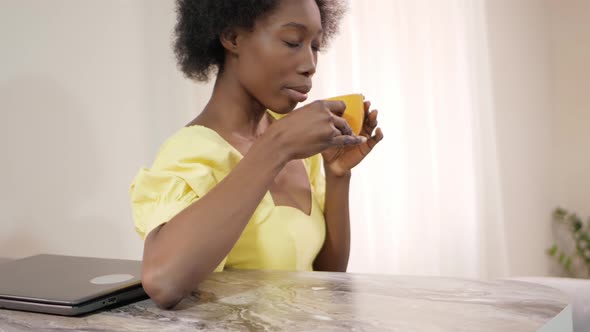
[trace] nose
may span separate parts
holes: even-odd
[[[302,52],[302,58],[300,63],[298,69],[299,74],[303,75],[306,77],[310,77],[314,75],[316,71],[317,61],[317,55],[315,51],[310,47],[308,48],[304,48]]]

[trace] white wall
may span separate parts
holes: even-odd
[[[134,233],[127,193],[128,186],[140,166],[150,164],[158,146],[164,138],[190,120],[205,101],[209,88],[196,89],[176,71],[170,48],[170,36],[174,22],[173,2],[154,0],[112,0],[90,1],[64,0],[41,1],[29,0],[2,0],[0,14],[0,139],[1,162],[0,171],[0,257],[19,257],[42,252],[111,257],[141,258],[142,243]]]
[[[549,266],[545,251],[551,239],[550,215],[557,202],[552,166],[552,157],[554,127],[550,103],[552,99],[548,85],[549,78],[546,29],[547,25],[545,4],[537,0],[495,0],[488,2],[488,21],[489,27],[492,74],[496,115],[496,124],[498,151],[504,210],[504,216],[510,266],[509,270],[512,275],[532,274],[541,275],[548,273]]]
[[[584,217],[590,216],[590,155],[588,147],[590,140],[590,57],[590,2],[583,0],[554,1],[520,0],[496,0],[488,2],[488,15],[497,125],[497,132],[511,275],[547,274],[551,268],[544,251],[552,241],[550,214],[555,207],[560,205],[577,212]]]
[[[556,132],[555,169],[558,182],[559,203],[564,207],[576,212],[584,218],[590,217],[590,61],[590,1],[584,0],[570,0],[566,2],[551,0],[546,0],[549,14],[549,27],[551,82],[550,87],[554,101],[552,105],[555,118]]]
[[[0,212],[0,256],[17,257],[44,252],[111,257],[140,258],[142,246],[132,227],[127,188],[139,166],[150,164],[158,146],[167,136],[190,120],[207,100],[211,86],[198,86],[184,79],[176,69],[170,49],[170,36],[174,21],[173,2],[157,0],[47,1],[24,0],[3,0],[0,15],[0,135]],[[590,43],[579,42],[590,40],[589,1],[571,0],[566,6],[556,0],[494,0],[487,3],[499,156],[511,274],[546,274],[549,268],[544,250],[550,241],[550,212],[558,203],[590,216],[590,174],[590,156],[584,143],[590,140],[590,98],[587,89],[590,85]]]

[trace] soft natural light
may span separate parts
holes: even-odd
[[[482,96],[490,93],[481,83],[488,69],[487,58],[477,57],[485,52],[487,36],[484,24],[481,3],[469,1],[449,1],[437,4],[430,1],[352,1],[349,14],[343,22],[341,34],[321,57],[312,99],[353,92],[363,92],[379,112],[379,120],[386,137],[374,154],[356,170],[351,195],[352,206],[353,236],[350,271],[384,273],[452,275],[476,277],[506,273],[503,255],[494,255],[493,270],[488,269],[487,242],[494,242],[494,252],[502,252],[503,239],[485,239],[491,236],[502,236],[502,232],[482,232],[502,225],[502,221],[486,214],[494,200],[484,202],[480,197],[500,195],[498,190],[491,191],[478,185],[479,178],[486,176],[486,183],[498,181],[496,173],[478,169],[484,165],[493,169],[493,146],[488,146],[482,136],[493,123],[487,114],[491,109]],[[487,158],[485,163],[479,160],[483,155]]]

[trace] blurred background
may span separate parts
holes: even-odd
[[[350,9],[342,24],[341,33],[321,56],[310,100],[361,91],[380,112],[380,124],[387,138],[354,172],[351,197],[353,241],[349,271],[355,272],[436,275],[487,278],[507,276],[557,274],[546,251],[553,243],[552,212],[559,205],[590,217],[590,125],[590,2],[585,0],[350,0]],[[141,259],[142,243],[133,228],[127,188],[140,167],[150,166],[162,141],[194,118],[208,100],[213,84],[197,84],[185,79],[176,67],[171,45],[175,17],[173,0],[112,0],[90,1],[68,0],[0,0],[0,188],[0,257],[16,258],[39,253]]]

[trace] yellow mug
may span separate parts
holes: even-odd
[[[361,132],[363,126],[365,114],[364,107],[364,96],[361,94],[348,94],[350,95],[345,95],[329,98],[326,100],[337,100],[345,102],[346,108],[343,117],[345,119],[355,135],[359,135]]]

